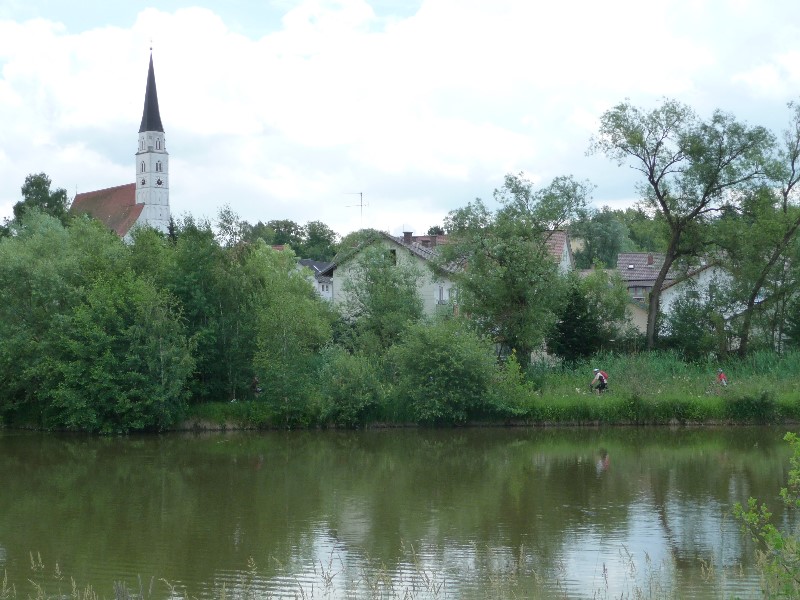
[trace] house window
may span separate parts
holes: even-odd
[[[397,260],[396,249],[390,249],[389,251],[390,255],[390,259],[393,266],[397,264]]]

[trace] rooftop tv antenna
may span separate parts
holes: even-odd
[[[359,204],[355,205],[347,205],[347,207],[360,207],[360,229],[363,229],[363,208],[369,205],[364,203],[363,192],[349,192],[348,195],[359,195]]]

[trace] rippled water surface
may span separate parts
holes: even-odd
[[[72,577],[81,588],[90,583],[101,596],[114,597],[113,582],[157,600],[178,595],[204,599],[237,596],[251,598],[496,598],[500,597],[569,598],[666,597],[673,598],[760,597],[752,549],[729,514],[734,503],[755,496],[770,502],[778,520],[786,519],[775,496],[786,480],[789,451],[781,439],[785,429],[583,429],[394,430],[359,432],[273,432],[102,438],[0,431],[0,565],[23,598],[34,591],[32,581],[53,592],[69,592]]]

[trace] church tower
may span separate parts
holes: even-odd
[[[138,138],[138,149],[135,156],[136,160],[136,205],[143,205],[141,214],[137,222],[145,224],[163,232],[167,232],[170,220],[169,195],[169,170],[168,155],[165,144],[165,136],[159,110],[152,56],[151,52],[143,113]]]

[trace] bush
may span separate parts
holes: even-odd
[[[756,392],[744,393],[742,395],[732,396],[728,401],[726,407],[727,416],[733,420],[760,423],[769,423],[774,421],[778,417],[779,413],[778,406],[773,393],[769,391],[760,391]]]
[[[390,350],[389,359],[395,370],[397,385],[394,391],[395,402],[406,405],[411,418],[418,423],[431,424],[456,424],[491,412],[491,406],[487,403],[495,373],[495,358],[490,344],[471,330],[461,320],[447,320],[430,323],[419,323],[409,328],[405,339]]]
[[[762,572],[762,590],[765,597],[779,596],[796,599],[800,593],[800,545],[796,532],[782,531],[772,523],[772,515],[766,505],[759,505],[756,499],[750,497],[746,509],[738,502],[734,508],[734,515],[742,524],[743,529],[758,546],[757,553],[758,564]],[[781,489],[780,496],[788,507],[800,508],[800,441],[795,433],[787,433],[784,438],[790,445],[793,451],[790,461],[789,481],[787,487]]]
[[[527,416],[532,405],[535,392],[532,385],[528,384],[517,359],[516,352],[512,351],[503,365],[498,368],[495,375],[495,382],[492,387],[489,399],[490,410],[497,416],[510,418]]]
[[[341,348],[332,348],[326,351],[323,368],[318,379],[322,404],[321,417],[322,422],[347,427],[356,427],[364,425],[375,414],[383,399],[383,391],[377,365],[367,357],[361,354],[350,354]]]

